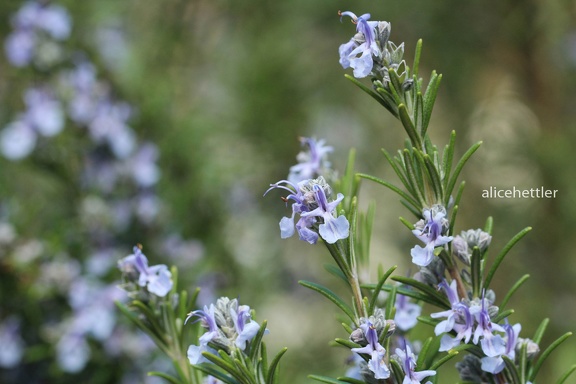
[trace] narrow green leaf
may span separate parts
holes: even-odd
[[[413,198],[397,187],[390,183],[384,180],[370,175],[359,173],[358,172],[357,176],[362,178],[367,179],[382,185],[396,193],[404,199],[409,202],[415,206],[420,206]]]
[[[345,77],[377,101],[396,117],[399,116],[395,110],[392,106],[393,104],[384,99],[377,93],[359,81],[355,78],[347,74],[346,73]]]
[[[502,310],[508,303],[508,302],[514,293],[520,288],[523,283],[527,281],[530,276],[531,275],[525,274],[527,275],[522,276],[512,287],[504,297],[499,305],[500,310]]]
[[[462,181],[458,189],[458,191],[455,200],[454,200],[452,213],[450,219],[449,232],[450,236],[454,234],[454,229],[456,221],[458,211],[459,203],[463,194],[464,189],[466,184],[465,181]],[[449,202],[446,202],[446,206],[450,206]],[[446,198],[449,200],[449,197]]]
[[[422,301],[436,306],[444,309],[444,303],[440,302],[434,298],[415,290],[400,287],[397,289],[397,293],[413,298],[416,300]],[[382,288],[383,291],[390,292],[394,286],[385,284]],[[375,289],[375,284],[362,284],[361,286],[362,288],[371,289]]]
[[[433,370],[436,370],[441,366],[453,358],[459,353],[456,349],[451,349],[453,350],[448,351],[446,355],[435,362],[427,369]]]
[[[338,377],[337,379],[342,382],[353,384],[365,384],[365,382],[360,380],[348,377]]]
[[[356,323],[356,319],[353,310],[337,295],[332,291],[325,287],[319,284],[307,281],[302,280],[298,283],[303,286],[313,290],[321,294],[327,298],[339,307],[352,321]]]
[[[441,321],[436,319],[429,317],[431,316],[418,316],[417,318],[419,322],[429,325],[434,327],[435,326]]]
[[[419,203],[415,205],[419,207],[423,207],[428,204],[426,204],[425,194],[423,185],[421,181],[421,174],[418,173],[417,164],[413,163],[411,153],[407,150],[403,151],[404,164],[406,172],[408,179],[413,186],[413,188],[416,192],[414,198]]]
[[[532,339],[535,343],[539,345],[541,341],[547,327],[549,323],[549,318],[545,318],[540,324],[535,333]]]
[[[422,215],[421,208],[418,208],[411,205],[407,202],[403,200],[401,200],[400,203],[412,213],[416,218],[420,219]]]
[[[498,256],[497,256],[485,279],[483,286],[484,289],[488,289],[491,281],[498,268],[512,247],[533,228],[527,227],[521,231],[510,240],[502,250]]]
[[[381,149],[381,150],[389,164],[390,164],[392,168],[406,189],[413,194],[414,194],[414,192],[411,185],[406,178],[402,170],[398,164],[385,149]]]
[[[563,374],[557,382],[557,384],[564,384],[568,378],[572,373],[576,371],[576,365],[572,365],[567,372]]]
[[[506,369],[512,378],[512,383],[523,383],[520,379],[518,371],[514,361],[510,359],[507,355],[502,355],[502,357],[505,363],[506,367]]]
[[[401,84],[400,79],[395,69],[389,68],[388,73],[389,77],[388,88],[390,92],[394,98],[395,104],[399,106],[403,103],[405,104],[404,91],[402,87],[402,82]]]
[[[455,146],[456,132],[452,129],[449,142],[446,146],[442,156],[443,168],[443,176],[444,190],[447,191],[448,183],[452,166]]]
[[[385,314],[385,318],[390,319],[394,319],[395,315],[395,308],[396,296],[397,288],[396,286],[392,286],[390,293],[386,302]]]
[[[416,131],[420,134],[421,137],[425,137],[427,128],[423,122],[424,118],[423,105],[423,97],[421,92],[416,93],[416,99],[414,111],[414,118]]]
[[[481,257],[480,250],[478,246],[474,246],[471,257],[470,261],[471,265],[470,272],[471,272],[473,297],[480,297],[480,291],[482,279],[481,261]]]
[[[518,358],[519,362],[519,365],[520,383],[526,383],[527,367],[528,360],[527,353],[527,343],[522,343],[520,350],[520,353]]]
[[[195,365],[194,367],[210,376],[212,376],[223,382],[227,384],[240,384],[237,380],[232,377],[229,376],[215,368],[213,365],[207,364],[203,364],[199,365]]]
[[[202,352],[202,356],[204,357],[215,365],[221,368],[235,377],[238,377],[239,373],[233,363],[234,362],[227,361],[221,356],[217,356],[211,353],[207,352]],[[194,367],[200,367],[199,365]]]
[[[134,324],[141,330],[145,332],[162,351],[168,354],[168,348],[166,342],[162,336],[162,334],[158,334],[157,330],[149,327],[143,323],[141,319],[136,315],[127,307],[123,304],[116,301],[115,304],[124,315]]]
[[[374,310],[376,306],[376,302],[379,295],[385,282],[397,268],[397,266],[393,266],[380,278],[372,294],[372,295],[368,309],[368,314],[373,314]]]
[[[406,228],[411,231],[414,230],[414,224],[409,221],[406,219],[402,217],[399,217],[399,219]],[[421,213],[418,217],[420,219],[421,217]]]
[[[395,96],[386,89],[382,87],[377,87],[376,90],[377,94],[381,97],[383,102],[381,103],[394,117],[399,118],[399,116],[397,106],[398,103],[396,101]]]
[[[442,307],[446,309],[450,309],[451,307],[446,297],[443,296],[437,291],[432,287],[426,284],[411,278],[400,276],[393,276],[392,280],[411,286],[417,289],[426,295],[433,298],[437,303],[442,303]]]
[[[262,341],[262,337],[264,336],[266,330],[267,322],[268,321],[264,320],[261,325],[259,330],[253,339],[250,341],[249,346],[249,350],[247,351],[248,355],[251,360],[255,360],[258,355],[260,346]]]
[[[514,310],[512,309],[507,309],[509,310],[501,311],[492,319],[492,322],[497,323],[498,323],[508,317],[514,313]]]
[[[399,363],[395,360],[391,358],[390,363],[391,372],[394,376],[395,380],[395,382],[399,383],[402,382],[405,375],[403,370]]]
[[[332,378],[326,376],[312,375],[308,375],[308,378],[321,382],[331,384],[344,384],[347,382],[342,381]]]
[[[353,271],[357,270],[356,248],[357,230],[357,223],[358,219],[357,210],[357,196],[353,196],[348,217],[349,221],[348,251],[348,257],[347,263],[351,266],[351,270]]]
[[[427,153],[423,158],[427,173],[429,175],[431,184],[435,194],[436,200],[440,202],[442,201],[443,193],[442,185],[439,174],[434,165],[429,155]]]
[[[555,349],[572,335],[572,332],[568,332],[563,335],[557,339],[545,350],[534,364],[529,375],[529,380],[534,381],[541,366]]]
[[[484,229],[484,233],[485,232],[491,235],[492,234],[493,224],[493,218],[490,216],[489,216],[486,221]]]
[[[260,365],[263,379],[264,377],[265,379],[268,375],[268,366],[267,351],[266,344],[262,342],[260,350]]]
[[[148,376],[154,376],[159,377],[165,380],[170,383],[175,384],[183,384],[183,382],[176,378],[172,376],[162,372],[154,371],[152,371],[147,373]]]
[[[435,71],[433,71],[429,82],[427,88],[423,97],[423,126],[428,127],[431,116],[435,101],[442,77],[442,75],[438,75]]]
[[[424,342],[422,346],[422,348],[419,354],[417,360],[416,365],[419,369],[420,368],[426,365],[425,364],[426,357],[429,351],[433,339],[432,337],[428,337]]]
[[[423,42],[422,39],[419,39],[416,45],[414,58],[412,72],[412,76],[417,78],[418,76],[419,65],[421,54]]]
[[[348,284],[347,278],[341,270],[341,269],[336,266],[332,264],[325,264],[323,268],[331,274],[341,279],[347,284]]]
[[[405,130],[408,135],[413,146],[418,149],[422,150],[422,144],[417,132],[416,131],[414,124],[409,115],[406,105],[400,104],[398,107],[399,115],[400,119]]]
[[[348,339],[337,338],[336,337],[335,342],[350,349],[355,348],[357,348],[362,347],[358,344],[353,342]]]
[[[468,150],[462,157],[455,167],[454,171],[451,176],[445,192],[446,200],[451,195],[459,175],[462,169],[466,163],[475,151],[481,146],[482,142],[480,141],[475,144],[471,147]]]

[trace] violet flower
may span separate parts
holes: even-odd
[[[122,272],[129,274],[134,272],[138,274],[137,282],[139,286],[146,287],[149,292],[163,298],[172,288],[173,283],[171,279],[171,273],[166,265],[162,264],[149,267],[147,258],[138,247],[134,247],[132,256],[130,255],[119,261],[119,267]]]
[[[518,341],[518,337],[521,330],[521,324],[516,324],[512,326],[507,322],[503,327],[506,333],[506,341],[505,350],[503,354],[499,356],[495,356],[491,357],[487,356],[481,359],[482,364],[481,366],[482,370],[493,374],[497,374],[501,372],[505,367],[505,363],[502,356],[507,355],[513,362],[515,358],[515,353],[516,345]]]
[[[446,334],[441,339],[441,345],[439,351],[447,351],[460,344],[463,339],[466,344],[470,340],[474,323],[473,318],[469,310],[468,306],[462,303],[458,297],[457,289],[455,280],[454,279],[449,287],[444,279],[439,285],[444,291],[452,307],[450,310],[430,314],[431,318],[438,318],[445,317],[446,319],[437,324],[435,328],[435,334],[438,335],[455,330],[457,333],[455,339]]]
[[[187,356],[191,364],[198,364],[209,361],[202,355],[202,352],[209,352],[214,354],[218,353],[215,350],[208,346],[209,341],[210,342],[219,335],[215,317],[215,307],[212,303],[209,307],[205,305],[203,309],[190,312],[184,322],[186,324],[188,320],[195,316],[201,321],[202,326],[208,330],[206,333],[199,338],[200,345],[190,345],[187,351]]]
[[[403,384],[419,384],[424,378],[436,375],[436,371],[432,370],[427,370],[416,372],[416,359],[414,354],[411,350],[407,342],[404,350],[397,348],[395,352],[399,359],[405,374]]]
[[[412,248],[411,253],[413,263],[420,266],[428,266],[434,257],[434,249],[445,244],[453,240],[453,236],[443,236],[442,232],[444,225],[445,210],[441,209],[434,213],[432,209],[425,209],[423,212],[423,216],[426,221],[424,227],[421,229],[415,229],[412,231],[416,237],[426,244],[424,248],[418,245]]]
[[[334,216],[334,212],[339,203],[345,198],[340,192],[335,201],[328,202],[326,194],[326,190],[330,191],[330,188],[321,176],[317,179],[306,180],[295,185],[287,180],[283,180],[271,185],[264,195],[276,188],[285,190],[291,193],[286,197],[282,199],[286,202],[292,200],[292,213],[291,217],[283,217],[280,222],[281,237],[286,238],[291,237],[294,233],[295,227],[298,232],[301,240],[307,241],[311,244],[315,244],[318,239],[318,233],[327,243],[332,244],[341,239],[349,237],[349,223],[344,215],[337,217]],[[299,221],[294,225],[295,216],[298,213],[300,217]]]
[[[347,43],[343,44],[339,47],[340,63],[344,69],[350,67],[354,69],[353,75],[357,78],[362,78],[367,76],[371,73],[373,65],[373,56],[380,57],[381,52],[376,41],[376,35],[374,29],[378,23],[376,22],[368,22],[370,16],[369,12],[358,17],[353,13],[349,11],[339,12],[339,16],[348,16],[352,18],[352,22],[356,24],[357,33],[364,37],[364,42],[359,43],[355,36]]]
[[[250,307],[246,305],[241,305],[236,308],[230,308],[230,314],[232,318],[234,323],[235,329],[238,335],[235,341],[235,345],[241,350],[245,350],[247,341],[248,342],[254,338],[260,329],[260,325],[256,322],[251,320]],[[264,333],[268,333],[267,329]]]
[[[422,308],[420,305],[413,303],[409,302],[409,297],[401,294],[396,294],[396,304],[395,302],[396,313],[394,319],[397,328],[403,331],[407,331],[412,328],[417,324],[417,317],[420,316]]]
[[[332,244],[338,240],[347,238],[349,235],[349,223],[344,214],[336,218],[333,213],[338,205],[344,198],[343,194],[339,193],[338,192],[337,199],[329,203],[327,200],[325,192],[321,186],[316,184],[313,187],[314,192],[318,206],[317,208],[309,212],[305,212],[301,214],[301,217],[319,217],[323,219],[323,223],[319,225],[319,234],[327,243]]]
[[[478,324],[473,336],[473,343],[476,345],[482,336],[481,345],[482,349],[485,355],[489,357],[495,357],[504,354],[506,350],[506,346],[503,338],[499,335],[494,335],[493,331],[505,332],[504,328],[497,324],[492,323],[487,309],[486,308],[487,299],[484,299],[484,293],[481,302],[481,306],[476,305],[470,308],[470,311],[475,318]]]
[[[370,359],[368,361],[368,368],[373,372],[376,379],[385,379],[390,377],[390,371],[385,362],[384,359],[386,352],[385,348],[379,343],[377,333],[375,327],[368,321],[360,326],[368,343],[366,346],[359,348],[352,348],[351,351],[360,354],[366,354],[370,355]]]
[[[293,184],[319,176],[323,168],[329,167],[329,163],[326,159],[327,154],[333,151],[333,147],[325,145],[325,140],[317,140],[314,138],[301,137],[300,140],[303,146],[308,146],[308,152],[300,152],[297,157],[299,164],[290,167],[290,171],[287,179]]]

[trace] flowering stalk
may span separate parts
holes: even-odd
[[[253,313],[248,306],[239,304],[236,299],[221,298],[214,304],[186,313],[189,308],[194,307],[199,291],[195,290],[192,296],[188,296],[187,291],[176,293],[176,283],[177,269],[174,267],[169,271],[165,265],[148,266],[148,260],[137,245],[132,254],[119,261],[118,266],[122,273],[123,281],[122,287],[132,300],[127,306],[117,301],[118,307],[133,323],[150,336],[159,349],[172,360],[177,376],[162,372],[149,372],[149,375],[158,376],[174,384],[196,384],[221,381],[225,383],[259,384],[272,383],[277,374],[278,364],[286,349],[281,350],[268,366],[266,348],[261,338],[269,332],[264,321],[261,325],[252,319]],[[207,331],[199,337],[199,324]],[[202,372],[206,375],[207,382],[203,380]]]
[[[391,278],[415,290],[385,284],[385,279],[364,287],[373,289],[376,295],[382,288],[392,293],[391,302],[397,292],[440,307],[443,311],[431,314],[430,318],[419,317],[421,321],[434,325],[435,335],[442,336],[439,352],[448,352],[447,356],[440,358],[425,345],[417,361],[426,370],[416,373],[409,347],[396,349],[400,367],[391,362],[397,383],[405,373],[403,383],[419,383],[436,368],[450,359],[460,349],[468,349],[473,354],[457,365],[462,379],[477,383],[484,382],[526,384],[534,380],[540,366],[553,350],[572,333],[567,333],[551,345],[539,359],[535,359],[541,334],[539,329],[533,340],[519,338],[520,324],[509,326],[507,318],[513,311],[505,311],[495,305],[495,293],[489,289],[490,282],[508,252],[531,228],[524,229],[507,244],[486,273],[486,255],[491,238],[491,218],[487,222],[486,231],[476,230],[463,231],[458,237],[453,235],[458,207],[465,183],[461,183],[454,198],[452,194],[461,171],[468,160],[482,143],[475,143],[453,167],[455,131],[441,154],[426,133],[441,77],[434,72],[425,90],[418,71],[422,42],[418,42],[412,71],[403,59],[404,44],[396,45],[389,41],[390,23],[369,21],[370,13],[359,16],[347,11],[338,13],[342,16],[349,16],[357,26],[357,33],[348,43],[340,45],[340,63],[345,68],[354,68],[354,77],[346,76],[399,119],[409,138],[409,143],[393,157],[384,150],[384,155],[402,183],[404,189],[371,175],[361,174],[357,176],[379,183],[395,192],[402,198],[402,204],[420,220],[415,225],[402,218],[400,219],[425,246],[416,245],[411,251],[412,262],[421,269],[413,278],[396,276]],[[404,332],[414,322],[408,317],[406,303],[396,300],[397,309],[404,315],[394,318],[404,323],[401,328]],[[372,88],[367,87],[356,79],[370,76]],[[505,303],[525,279],[522,279],[505,297]],[[376,380],[381,373],[372,365],[370,369]],[[573,372],[573,368],[564,375],[562,382]],[[377,350],[373,345],[369,351]]]

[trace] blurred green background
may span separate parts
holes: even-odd
[[[98,51],[103,65],[122,97],[138,109],[133,125],[139,136],[159,145],[162,177],[157,191],[169,208],[172,226],[205,244],[205,257],[197,267],[200,275],[216,276],[216,294],[238,297],[257,311],[259,320],[267,319],[271,333],[267,337],[270,352],[288,346],[282,369],[282,383],[305,382],[307,374],[342,375],[347,354],[329,344],[333,338],[346,336],[330,303],[296,284],[301,278],[334,286],[339,284],[322,269],[330,260],[324,249],[291,239],[281,241],[277,223],[287,212],[277,195],[261,196],[270,183],[285,178],[299,150],[298,136],[325,138],[335,149],[330,160],[342,173],[350,147],[357,149],[357,170],[396,181],[379,150],[400,148],[404,140],[402,128],[385,110],[345,79],[338,61],[338,46],[351,38],[355,26],[338,20],[337,10],[372,13],[372,19],[392,22],[392,42],[405,42],[407,62],[411,63],[417,38],[424,41],[420,72],[426,79],[433,68],[444,76],[429,131],[437,145],[444,146],[451,130],[456,130],[459,153],[479,139],[485,142],[462,174],[467,184],[460,210],[458,230],[482,227],[488,215],[495,219],[491,257],[518,231],[530,225],[534,230],[512,251],[493,283],[497,294],[503,295],[518,278],[527,273],[532,277],[510,304],[517,311],[510,321],[523,323],[522,337],[532,335],[543,316],[552,319],[543,344],[576,327],[576,269],[573,232],[576,227],[576,107],[576,2],[561,0],[538,0],[334,1],[119,0],[69,1],[57,2],[68,8],[73,18],[73,39],[90,50]],[[373,268],[362,273],[369,280],[379,262],[386,268],[398,264],[401,275],[408,271],[413,237],[396,218],[407,215],[392,192],[364,182],[361,205],[376,201],[376,226],[372,244]],[[56,219],[67,207],[66,186],[40,182],[42,170],[30,163],[0,162],[0,192],[4,196],[25,195],[30,190],[50,203]],[[1,59],[0,64],[0,123],[5,125],[21,103],[21,96],[15,91],[27,77]],[[558,189],[557,199],[488,200],[480,196],[489,186]],[[541,377],[556,378],[576,357],[576,343],[570,339],[545,366]],[[20,233],[41,238],[61,224],[55,222],[41,224],[32,213],[20,223]],[[4,0],[0,5],[0,35],[10,32],[9,17],[22,3]],[[446,371],[443,383],[457,380]],[[432,332],[422,324],[416,334]],[[136,234],[129,241],[147,242]],[[133,242],[126,242],[127,254]]]

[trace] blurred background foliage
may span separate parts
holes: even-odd
[[[282,368],[282,383],[306,381],[306,374],[343,375],[347,356],[328,342],[345,334],[329,302],[297,285],[300,278],[338,286],[322,267],[329,259],[321,246],[314,247],[294,239],[280,240],[277,222],[287,211],[275,194],[261,198],[270,183],[284,178],[299,149],[298,136],[325,138],[335,149],[330,160],[342,173],[350,146],[357,149],[357,170],[395,180],[380,153],[380,147],[392,152],[404,142],[399,123],[343,77],[337,54],[338,45],[349,40],[355,26],[338,21],[338,9],[372,13],[372,19],[392,22],[392,42],[405,42],[409,63],[418,38],[425,40],[420,72],[426,79],[433,68],[445,75],[429,131],[438,146],[445,145],[450,131],[456,129],[460,153],[478,139],[485,142],[463,174],[467,184],[457,225],[460,230],[482,227],[488,214],[494,217],[493,251],[528,224],[535,229],[514,250],[494,281],[495,292],[502,294],[525,272],[532,276],[510,305],[517,310],[512,322],[522,322],[524,336],[532,335],[543,316],[553,318],[544,345],[576,325],[576,291],[573,234],[576,223],[576,145],[576,2],[564,0],[526,0],[358,1],[353,3],[338,1],[123,0],[71,1],[56,2],[69,10],[74,24],[69,44],[84,49],[119,96],[136,110],[130,124],[141,139],[158,145],[161,178],[155,189],[166,210],[160,220],[144,227],[136,225],[113,241],[123,257],[139,241],[152,262],[177,263],[183,283],[191,288],[198,284],[208,288],[205,300],[222,295],[237,297],[257,310],[258,320],[267,319],[271,333],[268,337],[269,350],[289,347]],[[82,151],[80,133],[68,125],[62,135],[48,140],[29,158],[16,162],[0,159],[0,199],[19,238],[46,241],[45,259],[63,253],[82,260],[87,257],[90,232],[79,230],[78,203],[82,193],[74,177]],[[407,215],[391,192],[366,183],[362,186],[362,206],[373,200],[377,205],[372,268],[363,272],[367,280],[374,277],[377,263],[409,272],[409,249],[415,241],[396,218]],[[46,312],[55,318],[67,310],[65,302],[24,292],[34,283],[20,279],[20,271],[9,268],[0,254],[2,282],[0,317],[5,318],[13,311],[26,318],[22,328],[38,326]],[[6,126],[23,107],[22,90],[44,74],[16,68],[0,57],[0,125]],[[199,242],[203,253],[171,260],[154,241],[158,234],[172,231]],[[558,189],[557,199],[482,199],[482,190],[491,186]],[[576,356],[576,345],[571,340],[544,368],[554,378]],[[0,37],[11,33],[10,17],[23,2],[9,0],[0,2]],[[52,364],[44,362],[42,373],[59,382],[97,382],[62,373]],[[121,370],[121,363],[97,355],[99,365]],[[42,336],[32,331],[26,342],[43,343]],[[99,382],[120,382],[120,375],[110,375]],[[0,370],[1,382],[14,379],[9,372]],[[431,330],[422,325],[416,333],[428,334]],[[55,382],[37,377],[29,382]],[[445,371],[446,383],[456,380]]]

